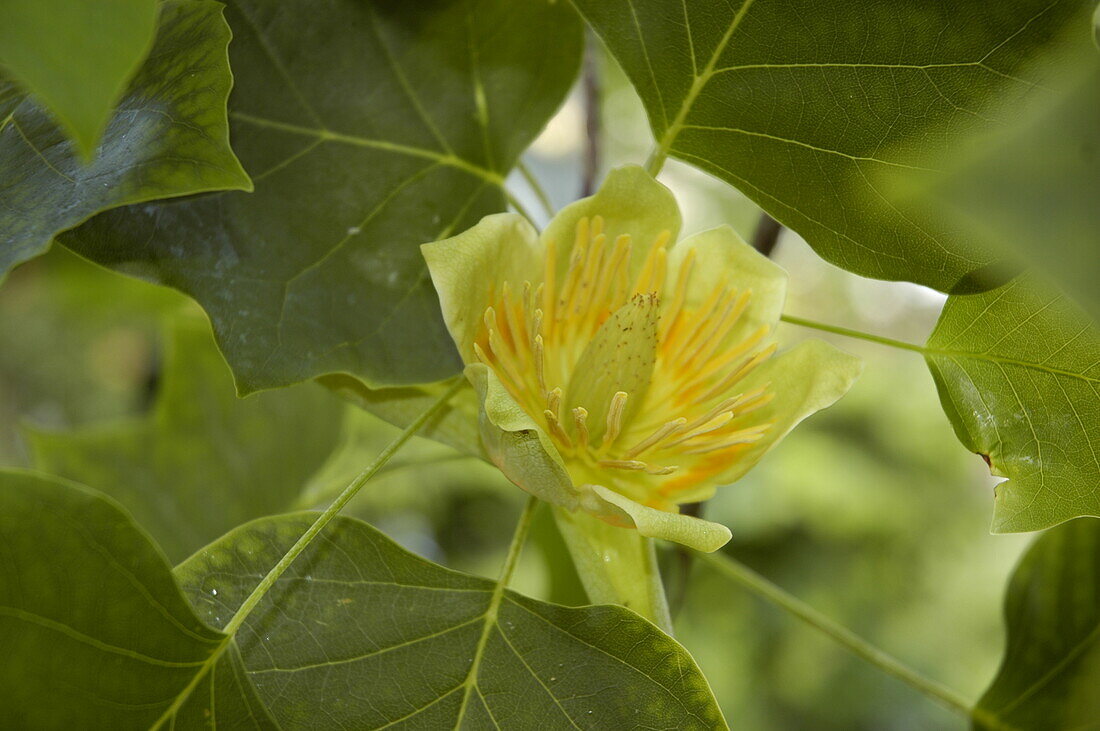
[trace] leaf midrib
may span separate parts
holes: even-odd
[[[311,137],[322,142],[334,142],[374,149],[430,160],[438,164],[452,167],[464,171],[493,185],[503,188],[504,178],[498,173],[470,162],[452,153],[442,153],[430,149],[336,132],[323,127],[309,127],[282,122],[240,112],[229,112],[230,118],[253,125],[288,133]]]

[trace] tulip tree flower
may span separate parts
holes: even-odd
[[[521,215],[493,214],[462,234],[422,246],[447,324],[480,400],[479,430],[487,455],[513,483],[555,506],[559,523],[593,601],[619,601],[659,616],[653,585],[640,597],[630,572],[644,570],[655,575],[650,537],[674,541],[702,551],[715,551],[731,538],[727,527],[679,513],[679,506],[711,498],[717,486],[736,481],[803,418],[832,403],[848,390],[861,368],[858,359],[814,339],[778,355],[772,336],[783,307],[787,274],[723,225],[677,242],[681,217],[672,193],[638,166],[613,170],[598,193],[562,209],[540,236]]]

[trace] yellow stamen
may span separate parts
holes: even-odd
[[[620,433],[622,426],[622,420],[628,397],[628,393],[621,391],[617,391],[613,396],[608,409],[606,424],[606,430],[603,438],[603,442],[605,447],[613,443]]]
[[[661,426],[650,435],[625,452],[626,458],[633,458],[637,456],[656,445],[671,434],[684,427],[687,423],[687,418],[681,417]]]
[[[574,424],[577,434],[577,443],[579,448],[583,450],[587,449],[589,441],[589,432],[586,421],[588,414],[587,408],[577,407],[572,409],[574,420]]]

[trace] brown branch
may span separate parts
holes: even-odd
[[[599,75],[599,48],[593,35],[590,31],[587,36],[583,68],[583,88],[584,98],[586,143],[584,159],[584,168],[581,189],[581,197],[587,197],[594,193],[600,166],[602,136],[600,107],[601,93]]]
[[[770,257],[777,243],[783,227],[779,222],[763,211],[753,234],[751,244],[754,248],[765,256]]]

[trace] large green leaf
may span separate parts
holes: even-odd
[[[1030,531],[1045,528],[1081,515],[1100,516],[1100,357],[1100,329],[1068,299],[1030,279],[1018,279],[984,294],[950,297],[927,345],[926,358],[936,382],[942,403],[963,445],[986,458],[994,475],[1010,478],[997,486],[993,524],[994,532]]]
[[[1083,49],[1062,67],[1066,80],[1064,87],[1034,95],[1021,122],[994,136],[975,140],[953,165],[944,165],[945,174],[936,180],[926,201],[958,219],[958,225],[975,240],[986,241],[1059,278],[1067,291],[1089,309],[1093,317],[1100,317],[1100,255],[1100,111],[1100,53],[1082,40]]]
[[[150,46],[154,36],[157,8],[157,0],[9,0],[0,4],[0,65],[47,106],[69,135],[75,139],[83,155],[89,158],[116,102]]]
[[[1094,729],[1100,717],[1100,696],[1096,691],[1100,684],[1100,519],[1082,518],[1057,527],[1040,536],[1023,558],[1009,584],[1004,610],[1007,627],[1007,647],[1001,668],[991,686],[978,702],[974,712],[975,727],[986,729]]]
[[[562,608],[498,590],[495,583],[453,572],[414,556],[359,520],[340,518],[294,562],[251,613],[236,635],[248,676],[276,720],[286,728],[378,728],[397,723],[418,728],[718,728],[726,726],[705,680],[685,650],[642,618],[621,607]],[[301,514],[259,520],[236,530],[177,567],[177,577],[203,618],[222,627],[257,583],[313,521],[312,515]]]
[[[230,102],[234,147],[257,183],[254,194],[229,193],[154,206],[139,206],[101,216],[64,241],[94,260],[180,288],[205,307],[243,393],[330,373],[348,373],[373,385],[419,384],[452,375],[460,368],[417,246],[458,231],[504,206],[502,178],[556,109],[576,76],[581,46],[580,22],[565,2],[497,0],[337,0],[320,9],[309,0],[233,0],[226,11],[235,36],[230,52],[237,85]]]
[[[991,3],[980,0],[845,0],[841,2],[724,0],[573,0],[637,87],[659,145],[657,158],[670,153],[737,186],[775,218],[798,232],[826,259],[861,275],[915,281],[950,292],[985,283],[980,271],[994,259],[989,252],[971,245],[964,233],[887,199],[882,189],[899,171],[921,167],[933,153],[954,150],[969,135],[995,126],[989,116],[1047,79],[1030,68],[1030,61],[1060,44],[1060,36],[1086,27],[1092,4],[1086,0],[1013,0]]]
[[[153,48],[122,98],[102,137],[94,160],[87,165],[45,108],[0,73],[0,279],[15,265],[42,252],[57,233],[77,225],[101,210],[155,199],[226,188],[250,190],[251,184],[229,146],[225,103],[232,83],[226,50],[230,35],[217,2],[172,0],[161,4],[159,27]],[[81,58],[77,49],[66,49],[66,65],[91,70],[93,60]],[[99,3],[75,3],[88,6],[90,14]]]
[[[35,729],[90,728],[144,729],[177,713],[185,728],[202,728],[220,724],[235,728],[273,728],[235,654],[224,655],[224,636],[199,620],[176,584],[168,564],[149,539],[114,502],[77,485],[25,472],[0,472],[0,648],[0,685],[3,689],[2,722],[6,728]],[[183,695],[200,670],[220,658],[215,672],[207,672],[192,694]]]
[[[235,526],[257,517],[287,511],[293,504],[305,484],[338,444],[344,406],[314,383],[239,400],[234,392],[231,376],[211,337],[208,324],[197,318],[182,318],[172,322],[162,385],[153,413],[141,419],[81,429],[71,433],[27,432],[38,468],[94,487],[121,501],[152,534],[172,560],[178,561]]]

